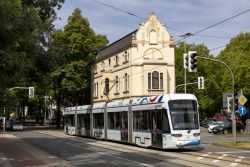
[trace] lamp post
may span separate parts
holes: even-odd
[[[45,106],[44,111],[44,124],[45,126],[46,121],[47,113],[46,115],[47,109],[47,103],[46,103],[49,98],[46,94],[44,97]]]
[[[5,125],[6,122],[5,119],[6,119],[5,114],[5,96],[4,99],[4,111],[3,124],[3,134],[5,134],[6,123]]]

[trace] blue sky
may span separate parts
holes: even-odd
[[[181,35],[185,33],[193,33],[203,29],[216,23],[242,12],[250,8],[250,0],[124,0],[97,0],[99,1],[113,6],[120,9],[134,14],[141,17],[146,18],[152,12],[156,13],[159,19],[167,26],[179,30],[168,29],[169,33],[174,36],[175,41],[179,40]],[[132,16],[109,7],[104,6],[92,0],[64,0],[66,1],[58,12],[56,13],[61,19],[54,22],[56,29],[61,29],[67,24],[67,20],[75,8],[81,9],[83,15],[90,23],[91,28],[93,28],[96,33],[106,35],[110,43],[114,42],[124,36],[138,28],[140,23],[142,23],[144,20],[140,18]],[[250,11],[246,13],[203,32],[199,33],[195,36],[186,39],[186,42],[199,44],[203,43],[210,49],[225,45],[229,43],[231,38],[242,32],[250,32]],[[224,47],[210,52],[214,55],[217,55]]]

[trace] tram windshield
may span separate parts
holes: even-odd
[[[198,121],[198,117],[197,102],[194,100],[172,100],[170,101],[169,102],[169,108],[171,116],[172,124],[174,130],[183,130],[198,129],[199,127]]]

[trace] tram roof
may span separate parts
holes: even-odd
[[[147,97],[143,97],[133,100],[132,105],[144,104],[157,103],[162,103],[166,101],[173,100],[189,99],[193,100],[197,100],[195,96],[196,95],[190,94],[165,94],[163,95]]]

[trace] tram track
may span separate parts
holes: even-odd
[[[231,155],[229,154],[219,154],[217,153],[197,151],[179,152],[170,151],[170,152],[159,150],[153,149],[149,149],[141,147],[118,143],[100,140],[96,140],[91,138],[83,138],[76,136],[70,136],[58,131],[38,130],[33,132],[37,133],[44,134],[56,137],[65,138],[71,141],[77,142],[80,144],[87,144],[92,146],[99,147],[106,149],[125,153],[142,154],[151,158],[157,159],[158,160],[165,161],[182,165],[189,166],[197,166],[202,167],[210,166],[241,167],[250,166],[250,159],[245,157]]]

